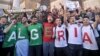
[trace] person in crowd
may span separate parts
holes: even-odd
[[[86,16],[88,16],[90,20],[95,21],[95,14],[91,8],[88,8],[86,11]]]
[[[42,24],[37,22],[38,21],[37,17],[32,16],[31,18],[32,20],[30,21],[32,21],[31,25],[28,26],[28,30],[30,34],[30,38],[28,39],[30,39],[29,44],[30,45],[29,48],[29,56],[42,56],[42,32],[43,28]]]
[[[68,26],[67,27],[69,36],[68,34],[69,38],[68,36],[68,43],[69,45],[68,44],[69,48],[69,52],[70,56],[80,56],[82,51],[82,42],[81,29],[81,25],[77,23],[75,23],[75,17],[71,16],[68,20]],[[76,49],[76,47],[77,47],[77,48]]]
[[[3,44],[4,53],[3,56],[7,56],[9,53],[10,55],[9,56],[14,56],[14,49],[15,51],[14,47],[15,49],[16,37],[16,19],[11,20],[12,22],[8,25],[6,25],[4,31],[3,31],[5,35],[4,39]]]
[[[98,15],[99,21],[97,28],[97,30],[99,34],[99,38],[97,38],[98,45],[99,49],[99,53],[98,56],[100,56],[100,15]]]
[[[82,43],[81,30],[81,25],[78,23],[76,23],[76,19],[77,20],[75,16],[76,14],[76,10],[75,12],[71,12],[73,13],[69,16],[67,16],[67,14],[68,10],[66,8],[65,6],[64,11],[64,21],[67,28],[68,34],[67,32],[68,36],[67,38],[68,46],[69,50],[68,48],[69,51],[68,56],[81,56],[82,50]],[[79,48],[76,48],[77,47]]]
[[[53,23],[53,19],[51,15],[48,15],[47,20],[47,22],[44,22],[43,25],[43,55],[46,56],[54,56],[54,40],[52,36],[53,36],[53,30],[54,24]]]
[[[17,25],[17,40],[15,48],[16,46],[16,56],[28,56],[28,51],[29,47],[28,49],[29,45],[29,37],[28,30],[27,26],[30,24],[27,23],[27,19],[24,15],[21,20],[21,22],[18,22]]]
[[[38,23],[43,23],[43,20],[41,11],[37,11],[35,15],[37,17],[38,21]]]
[[[3,16],[1,17],[0,18],[0,55],[3,55],[3,47],[2,49],[4,35],[3,30],[4,32],[4,27],[7,22],[7,18]]]
[[[84,17],[83,20],[83,25],[81,30],[82,32],[83,46],[83,56],[98,56],[98,46],[96,40],[96,39],[94,32],[94,28],[95,30],[98,23],[98,20],[100,20],[99,18],[95,18],[96,21],[92,24],[89,23],[89,18],[88,17]]]
[[[67,35],[66,31],[67,27],[66,26],[60,18],[58,18],[54,21],[56,21],[56,25],[53,29],[53,33],[54,31],[53,36],[55,39],[55,51],[57,56],[67,56],[68,54],[68,46],[67,41],[68,43],[67,38],[66,33]]]

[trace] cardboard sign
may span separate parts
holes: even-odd
[[[0,17],[4,15],[4,13],[3,9],[0,9]]]

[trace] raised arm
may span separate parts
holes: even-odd
[[[93,25],[94,30],[97,26],[100,19],[99,15],[96,15],[95,18],[95,23],[94,21]]]
[[[60,3],[58,4],[60,5],[62,10],[63,10],[63,21],[66,26],[68,26],[67,17],[67,10],[66,6],[65,6]]]
[[[64,22],[67,27],[68,25],[67,19],[68,21],[67,13],[67,9],[68,8],[64,7],[64,16],[63,14],[64,18]]]
[[[3,32],[6,33],[8,32],[15,23],[15,20],[13,20],[11,24],[7,26],[9,27],[5,28]]]

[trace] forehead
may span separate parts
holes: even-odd
[[[27,17],[23,17],[21,18],[25,18]]]
[[[83,20],[90,20],[88,18],[84,18]]]
[[[57,21],[62,20],[58,18],[58,19],[55,20]]]
[[[50,16],[49,14],[48,18],[52,18],[51,14]]]
[[[7,20],[7,19],[3,17],[1,18],[0,19],[1,20]]]
[[[33,18],[31,19],[36,20],[38,18]]]
[[[68,19],[72,20],[70,19],[75,19],[75,17],[71,17]]]

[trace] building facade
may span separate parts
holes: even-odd
[[[39,5],[47,5],[47,6],[51,6],[51,10],[54,6],[58,8],[60,8],[60,6],[59,3],[61,3],[64,4],[65,0],[20,0],[20,6],[21,8],[26,8],[26,9],[34,9],[37,8]],[[100,0],[85,0],[84,2],[82,2],[83,3],[83,6],[85,10],[86,8],[89,8],[89,7],[94,8],[95,6],[100,8]],[[14,3],[12,2],[13,0],[0,0],[0,8],[3,8],[3,9],[12,9],[12,4]],[[83,1],[83,0],[82,1]],[[17,2],[16,3],[17,3]]]

